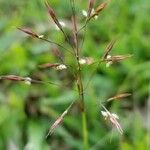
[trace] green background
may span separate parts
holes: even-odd
[[[0,0],[0,75],[5,75],[12,74],[27,77],[27,76],[38,80],[43,80],[44,84],[35,84],[27,85],[21,82],[0,81],[0,149],[15,150],[21,149],[28,150],[47,150],[51,149],[58,150],[70,150],[83,149],[82,142],[82,133],[80,112],[77,104],[65,118],[61,126],[59,126],[49,138],[45,138],[47,131],[56,119],[67,107],[74,99],[78,101],[75,83],[73,82],[74,76],[74,57],[65,50],[60,49],[64,56],[65,62],[71,65],[69,72],[63,71],[57,71],[53,69],[41,70],[38,65],[49,62],[52,63],[60,62],[53,52],[56,48],[55,44],[50,44],[30,37],[15,28],[18,27],[28,27],[47,38],[51,39],[69,48],[64,42],[64,38],[60,31],[57,31],[53,22],[50,18],[43,0]],[[113,39],[118,39],[112,50],[112,55],[116,55],[133,54],[133,57],[119,63],[113,65],[106,69],[106,63],[100,64],[97,69],[97,65],[83,66],[82,71],[84,77],[86,112],[87,112],[89,139],[90,149],[95,150],[103,149],[104,150],[130,150],[134,149],[139,150],[148,150],[150,138],[148,132],[150,125],[148,118],[148,98],[150,91],[150,0],[113,0],[100,15],[98,20],[92,20],[88,25],[86,33],[80,33],[80,41],[85,36],[84,44],[81,49],[82,51],[82,56],[91,57],[97,60],[102,56],[107,45]],[[100,102],[104,102],[108,98],[119,92],[131,92],[132,96],[121,101],[115,101],[108,104],[107,108],[111,111],[119,114],[121,124],[125,133],[121,136],[116,129],[112,130],[111,126],[101,115]],[[69,0],[48,0],[56,12],[58,18],[66,23],[65,31],[70,35],[72,27],[70,20],[71,16],[71,10]],[[76,4],[78,27],[82,26],[84,22],[84,18],[82,15],[82,10],[87,8],[88,0],[75,0]],[[97,0],[95,3],[95,7],[103,1]],[[49,84],[48,81],[59,84],[57,85]],[[90,78],[94,70],[95,74]],[[91,82],[86,86],[89,80]]]

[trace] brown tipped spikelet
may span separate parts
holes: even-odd
[[[2,76],[1,75],[0,80],[4,80],[17,81],[24,81],[26,85],[27,84],[30,85],[32,81],[33,80],[29,77],[22,77],[14,75],[5,75],[7,76]]]
[[[122,94],[118,94],[112,97],[107,100],[108,102],[113,100],[117,100],[131,96],[131,93],[120,93]]]
[[[88,20],[90,20],[91,18],[95,18],[94,17],[99,15],[102,10],[106,7],[107,3],[103,3],[99,5],[96,9],[91,15]]]
[[[117,114],[113,113],[112,113],[106,109],[106,107],[101,104],[101,105],[105,111],[101,111],[101,113],[105,119],[105,120],[109,120],[112,124],[114,126],[115,126],[120,134],[123,134],[123,131],[121,126],[119,122],[118,123],[119,117]]]
[[[19,76],[13,75],[5,75],[7,76],[2,76],[1,75],[0,80],[6,80],[19,81],[24,81],[24,78]]]
[[[121,61],[130,57],[132,57],[132,55],[130,54],[126,54],[128,55],[114,55],[116,56],[107,55],[105,59],[102,59],[102,61],[106,61],[106,67],[108,67],[114,63],[117,63]]]
[[[132,57],[134,55],[128,54],[126,55],[118,55],[112,56],[108,58],[105,59],[105,61],[112,61],[113,63],[122,61],[122,60]]]
[[[48,68],[54,68],[60,65],[59,63],[51,64],[53,63],[44,63],[46,64],[42,64],[38,66],[43,69]]]
[[[88,11],[87,10],[88,14],[87,17],[90,17],[94,4],[94,0],[89,0]]]
[[[112,49],[116,41],[116,39],[115,39],[111,41],[107,46],[105,50],[104,54],[102,58],[103,59],[107,58],[107,57],[109,53]]]
[[[58,20],[56,15],[54,11],[48,2],[47,0],[45,3],[45,4],[48,10],[48,12],[51,17],[57,26],[62,32],[63,30],[63,29],[59,21]]]
[[[98,14],[106,7],[107,3],[103,3],[101,4],[97,7],[95,11],[96,15],[100,15]]]
[[[54,56],[58,58],[63,62],[63,55],[60,50],[56,47],[52,49],[52,52]]]
[[[38,38],[39,38],[39,35],[32,31],[31,29],[27,28],[22,28],[18,27],[17,29],[18,29],[23,32],[31,36],[31,37]]]
[[[53,68],[57,70],[62,70],[67,69],[67,66],[63,64],[58,63],[50,64],[52,63],[48,63],[44,64],[38,66],[43,69],[49,68]]]
[[[65,116],[67,115],[69,111],[72,107],[74,103],[74,100],[65,111],[59,116],[50,128],[48,134],[47,133],[46,138],[53,133],[54,129],[58,127],[62,122],[63,121]]]
[[[62,122],[65,116],[68,112],[69,111],[64,111],[61,116],[57,118],[57,119],[50,128],[48,134],[47,133],[46,138],[53,133],[54,129],[58,127]]]

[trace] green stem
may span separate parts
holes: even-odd
[[[89,149],[88,138],[87,124],[86,115],[85,111],[83,112],[82,113],[82,121],[83,135],[83,140],[84,146],[84,150],[88,150]]]
[[[75,46],[75,50],[74,50],[76,58],[77,64],[77,69],[76,80],[78,91],[80,103],[80,106],[82,118],[82,123],[83,139],[83,146],[84,150],[88,150],[89,149],[88,142],[88,132],[87,127],[86,112],[85,108],[84,93],[83,84],[82,77],[81,66],[79,62],[80,57],[79,44],[78,32],[77,28],[77,24],[76,17],[74,0],[70,1],[71,3],[73,15],[72,18],[73,27],[74,27],[73,31]]]
[[[77,84],[78,90],[80,101],[80,105],[82,116],[82,124],[83,140],[83,144],[84,150],[88,150],[89,149],[88,138],[87,122],[86,115],[85,105],[84,98],[84,92],[82,80],[81,71],[81,67],[79,62],[79,58],[77,56],[78,65],[78,69],[77,80]]]

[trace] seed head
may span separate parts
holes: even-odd
[[[103,116],[105,120],[109,120],[117,129],[120,134],[123,134],[123,131],[121,126],[118,121],[119,119],[118,115],[114,113],[109,112],[106,108],[106,107],[101,104],[101,105],[104,109],[106,111],[101,111],[101,113]]]
[[[64,119],[64,118],[68,113],[69,111],[72,107],[74,103],[74,100],[68,107],[56,120],[50,128],[48,134],[47,133],[46,138],[50,135],[52,134],[55,129],[56,128],[61,124]]]
[[[31,37],[38,38],[39,38],[39,35],[31,30],[32,29],[26,28],[22,28],[18,27],[19,30],[31,36]]]
[[[88,8],[88,12],[87,17],[90,17],[92,10],[94,6],[94,0],[89,0]]]
[[[124,98],[131,96],[131,93],[120,93],[122,94],[118,94],[112,97],[107,100],[108,101],[116,100]]]

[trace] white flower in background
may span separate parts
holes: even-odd
[[[85,18],[86,17],[88,16],[87,11],[83,10],[82,9],[82,14]]]
[[[108,62],[107,60],[106,67],[110,67],[110,64],[111,66],[113,62],[110,60]],[[111,59],[111,55],[107,55],[106,59]]]
[[[31,83],[32,79],[30,77],[26,77],[24,80],[25,84],[30,85],[31,85]]]
[[[105,106],[102,105],[102,107],[103,107],[105,111],[101,111],[101,113],[105,120],[108,120],[116,127],[120,134],[123,134],[123,131],[121,126],[118,121],[119,119],[118,115],[114,113],[109,112],[105,107]]]
[[[63,64],[61,64],[57,66],[56,69],[57,70],[62,70],[67,69],[67,66]]]
[[[66,27],[66,24],[62,21],[59,22],[62,27]],[[55,29],[59,31],[60,30],[58,26],[56,25],[55,24]]]

